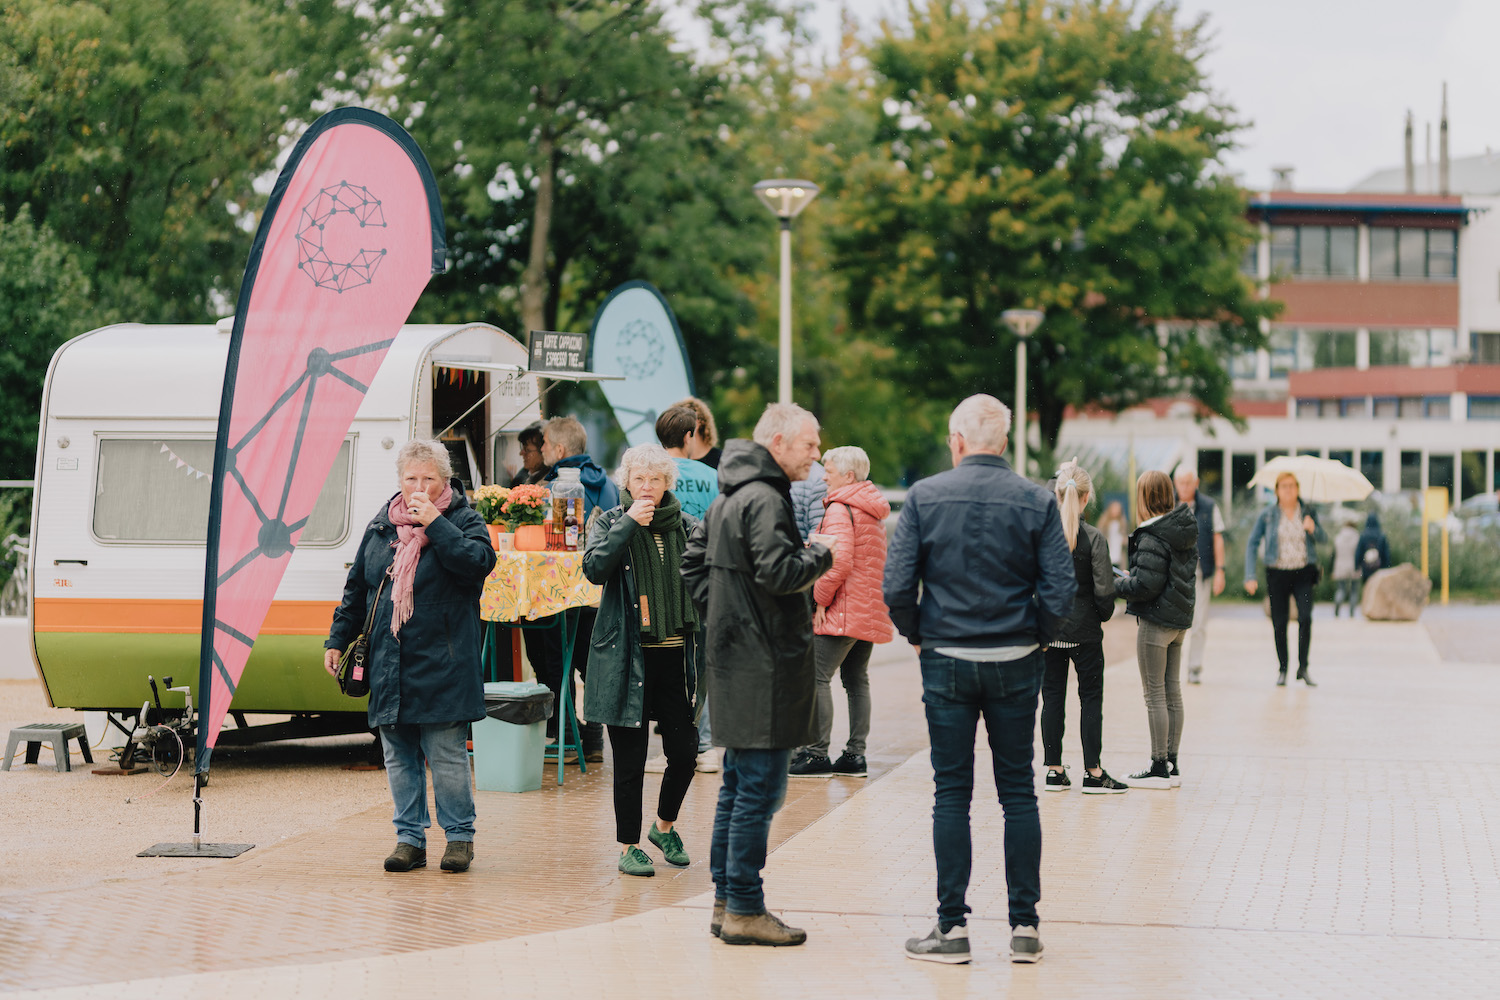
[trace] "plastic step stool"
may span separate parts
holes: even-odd
[[[24,741],[26,745],[26,764],[37,764],[42,742],[48,742],[52,746],[56,771],[71,771],[71,761],[67,746],[69,740],[76,739],[86,763],[94,763],[83,723],[40,723],[13,728],[9,735],[3,763],[0,770],[9,770],[18,745]]]

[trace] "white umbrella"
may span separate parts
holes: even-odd
[[[1309,502],[1320,503],[1363,500],[1375,489],[1363,474],[1341,462],[1304,455],[1277,457],[1267,462],[1252,479],[1250,485],[1274,489],[1275,482],[1282,474],[1291,473],[1297,478],[1301,498]]]

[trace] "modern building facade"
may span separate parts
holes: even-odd
[[[1074,415],[1063,425],[1064,450],[1090,447],[1113,461],[1133,446],[1140,468],[1161,467],[1195,457],[1207,490],[1232,504],[1247,497],[1250,479],[1265,461],[1280,454],[1307,453],[1340,460],[1360,470],[1385,494],[1442,486],[1451,490],[1454,503],[1500,487],[1500,154],[1445,163],[1444,172],[1464,187],[1447,194],[1408,192],[1411,168],[1376,172],[1350,192],[1329,193],[1274,190],[1251,196],[1247,212],[1262,236],[1243,264],[1270,296],[1286,305],[1267,330],[1268,347],[1230,359],[1237,414],[1248,421],[1243,431],[1221,417],[1197,422],[1193,403],[1168,400],[1119,415]]]

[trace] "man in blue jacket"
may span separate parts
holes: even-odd
[[[908,958],[954,964],[970,961],[965,898],[971,871],[970,811],[977,723],[983,715],[992,753],[998,797],[1003,808],[1012,962],[1031,963],[1041,958],[1036,905],[1040,897],[1041,832],[1033,776],[1035,718],[1044,665],[1042,647],[1070,609],[1077,584],[1054,493],[1017,475],[1003,456],[1011,421],[1010,410],[991,395],[974,395],[963,401],[950,415],[948,444],[955,468],[914,484],[908,494],[889,550],[883,582],[884,597],[896,627],[919,651],[935,785],[933,837],[938,877],[938,924],[927,937],[906,942]]]

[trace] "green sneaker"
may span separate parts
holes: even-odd
[[[690,858],[686,852],[681,838],[674,828],[665,832],[660,832],[654,822],[650,826],[648,834],[648,840],[662,851],[663,856],[666,861],[674,866],[685,867],[690,864]]]
[[[618,870],[627,875],[647,877],[654,876],[655,872],[653,864],[647,855],[637,847],[630,847],[619,859]]]

